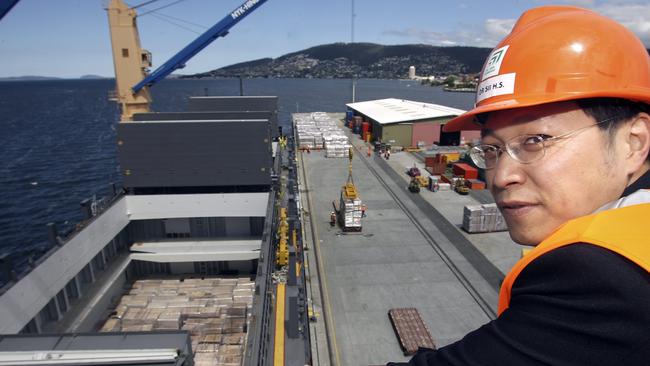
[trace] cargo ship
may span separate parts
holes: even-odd
[[[273,96],[201,97],[189,98],[187,111],[157,113],[150,110],[150,87],[169,74],[267,0],[248,0],[158,69],[150,73],[151,55],[140,47],[135,11],[120,0],[112,0],[107,9],[111,31],[117,87],[111,98],[119,103],[122,114],[116,130],[122,187],[113,186],[110,197],[82,202],[84,218],[71,233],[60,234],[54,224],[48,225],[49,250],[39,258],[30,261],[27,270],[16,270],[6,261],[3,267],[8,279],[0,291],[0,364],[131,365],[263,365],[285,363],[305,365],[311,362],[302,248],[302,238],[293,137],[283,135],[278,125],[278,98]],[[0,8],[0,19],[18,2],[10,1]]]
[[[71,233],[60,233],[54,225],[48,225],[49,249],[41,258],[30,260],[28,270],[18,271],[0,257],[8,281],[0,290],[0,365],[113,365],[377,365],[406,359],[418,346],[439,347],[453,342],[496,316],[495,303],[503,276],[520,255],[505,232],[495,232],[496,215],[487,196],[459,195],[450,189],[451,181],[430,184],[417,195],[406,190],[411,179],[403,172],[412,167],[440,169],[441,180],[449,159],[458,160],[461,148],[438,147],[435,152],[380,154],[396,145],[389,139],[371,151],[371,143],[392,133],[420,147],[411,132],[435,133],[445,121],[462,110],[396,99],[405,109],[383,101],[347,104],[347,114],[311,113],[293,115],[293,131],[279,129],[277,96],[191,97],[184,112],[151,112],[149,89],[265,1],[248,0],[154,72],[148,72],[152,57],[140,47],[135,11],[119,0],[111,0],[108,10],[117,86],[112,96],[123,112],[116,128],[122,186],[111,185],[110,197],[82,202],[84,218]],[[457,145],[463,137],[439,135],[442,145]],[[471,181],[470,169],[459,165],[459,173]],[[0,7],[0,18],[12,5]],[[424,108],[433,112],[423,117],[419,112]]]

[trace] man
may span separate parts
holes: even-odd
[[[481,144],[472,148],[470,154],[477,165],[485,169],[487,184],[506,220],[513,241],[536,247],[515,265],[502,284],[498,307],[498,318],[466,336],[460,341],[437,350],[420,350],[407,365],[650,365],[650,189],[650,60],[643,44],[624,27],[591,11],[573,7],[541,7],[523,13],[511,32],[491,53],[482,69],[475,108],[445,125],[446,132],[480,128],[482,135]]]

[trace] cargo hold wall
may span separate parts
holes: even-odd
[[[268,120],[211,120],[189,121],[152,121],[119,123],[118,128],[118,153],[125,187],[130,188],[165,187],[182,187],[269,186],[271,182],[270,174],[272,161],[270,133]]]
[[[279,135],[278,130],[278,96],[198,96],[198,97],[189,97],[188,108],[189,112],[228,112],[239,111],[258,112],[262,111],[269,112],[271,116],[269,120],[271,124],[271,137],[276,139]]]

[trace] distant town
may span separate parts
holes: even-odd
[[[443,86],[445,91],[466,92],[475,92],[478,84],[479,77],[479,73],[465,74],[455,74],[444,76],[421,76],[417,75],[415,66],[409,66],[408,79],[420,81],[423,85],[439,86]]]
[[[476,76],[480,70],[484,60],[490,52],[489,48],[466,47],[440,47],[425,45],[408,45],[386,46],[368,43],[336,43],[318,46],[292,53],[274,59],[268,58],[245,62],[197,74],[183,76],[183,78],[204,78],[227,77],[262,78],[354,78],[387,79],[408,79],[417,80],[424,84],[439,86],[444,85],[448,90],[459,91],[473,91],[476,87]]]

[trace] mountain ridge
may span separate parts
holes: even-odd
[[[479,73],[485,59],[491,50],[490,48],[469,47],[461,46],[445,47],[420,44],[392,45],[383,45],[371,43],[332,43],[312,47],[273,58],[264,58],[242,62],[201,73],[185,76],[185,78],[226,77],[268,77],[291,78],[404,78],[408,76],[408,68],[415,65],[417,74],[423,76],[437,76],[453,74]]]

